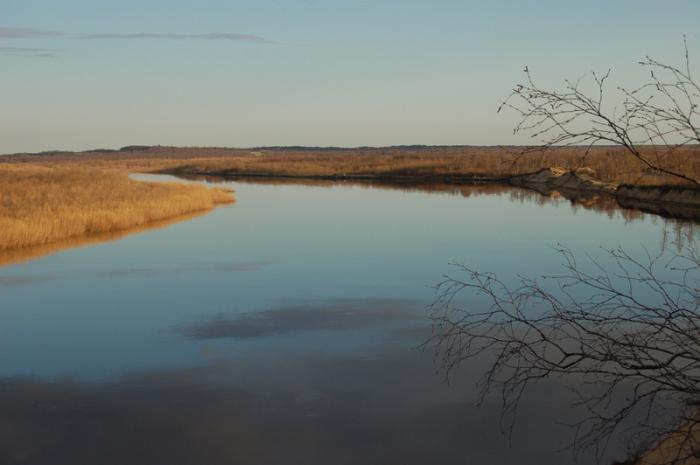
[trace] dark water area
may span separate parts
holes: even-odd
[[[102,243],[62,251],[32,261],[0,266],[0,463],[15,464],[535,464],[574,464],[574,456],[564,448],[573,438],[568,424],[581,413],[571,406],[572,394],[555,380],[535,387],[524,400],[511,438],[501,430],[499,398],[490,397],[478,407],[475,385],[488,360],[462,365],[446,383],[430,353],[418,348],[431,333],[428,306],[435,296],[432,288],[455,260],[514,280],[517,275],[537,276],[558,270],[561,259],[551,248],[558,243],[605,260],[600,248],[623,246],[630,251],[673,249],[693,234],[693,225],[618,207],[602,199],[573,203],[563,198],[499,186],[392,186],[258,181],[226,181],[236,191],[237,203],[188,221]],[[612,442],[607,458],[623,458],[626,452],[622,443]],[[591,455],[582,455],[577,463],[593,463]]]

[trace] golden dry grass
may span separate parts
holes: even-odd
[[[215,204],[233,202],[231,193],[220,189],[209,189],[200,185],[189,185],[174,183],[150,183],[131,180],[126,172],[90,169],[60,166],[54,167],[36,166],[25,164],[0,164],[0,251],[22,247],[46,244],[67,239],[123,230],[199,211],[211,209]]]
[[[74,237],[59,240],[45,244],[24,247],[5,249],[0,249],[0,266],[16,264],[51,255],[66,249],[71,249],[88,246],[110,241],[116,241],[133,234],[164,228],[177,223],[190,220],[207,213],[206,209],[203,211],[193,212],[162,220],[157,220],[143,225],[130,227],[120,230]]]
[[[256,174],[302,176],[329,176],[404,177],[437,180],[441,178],[461,176],[495,178],[534,172],[543,168],[558,166],[570,169],[584,167],[592,169],[598,179],[604,182],[638,184],[660,184],[679,183],[677,179],[661,176],[651,171],[619,147],[596,147],[584,157],[584,149],[576,147],[560,148],[518,157],[514,155],[519,149],[515,147],[485,147],[465,146],[443,147],[398,147],[342,149],[263,148],[259,149],[190,148],[158,147],[139,147],[116,151],[63,152],[40,154],[22,154],[5,157],[0,157],[0,161],[26,162],[51,166],[62,165],[146,172],[162,170],[172,170],[184,173],[233,174]],[[645,155],[664,167],[679,171],[700,179],[700,146],[686,146],[670,152],[662,147],[648,147],[644,149]]]
[[[530,173],[543,169],[557,166],[572,169],[585,167],[591,169],[601,181],[616,183],[643,184],[660,184],[679,183],[677,179],[660,175],[648,169],[640,162],[621,150],[613,148],[597,148],[585,156],[583,149],[561,149],[519,156],[508,150],[493,148],[462,147],[457,148],[409,149],[365,149],[321,152],[307,151],[263,151],[261,156],[237,156],[210,158],[193,158],[189,160],[172,160],[170,166],[176,171],[197,173],[286,175],[291,176],[332,176],[336,175],[378,177],[402,177],[432,180],[451,177],[503,178],[518,174]],[[655,153],[653,149],[648,149],[650,158],[659,160],[659,165],[677,170],[700,178],[700,147],[690,147],[671,154]]]
[[[68,238],[118,230],[209,208],[230,196],[198,186],[147,184],[128,179],[126,172],[170,172],[184,174],[297,176],[302,177],[354,176],[378,179],[401,178],[423,182],[432,182],[463,177],[492,179],[527,173],[555,166],[571,169],[583,167],[590,168],[598,179],[604,182],[655,185],[680,183],[677,179],[661,176],[651,171],[619,147],[597,147],[584,156],[584,150],[576,147],[558,149],[516,157],[517,148],[456,146],[450,147],[404,147],[337,149],[281,148],[238,149],[218,148],[182,148],[157,146],[82,152],[53,152],[38,154],[18,154],[0,157],[0,250],[36,244],[44,244]],[[669,153],[661,148],[646,147],[645,154],[664,166],[700,179],[700,146],[686,146]]]
[[[700,458],[696,457],[698,442],[698,432],[694,431],[695,425],[692,430],[687,426],[681,427],[678,432],[670,434],[644,455],[629,465],[700,465]]]

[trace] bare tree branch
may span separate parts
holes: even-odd
[[[675,463],[683,456],[697,456],[700,449],[699,420],[696,410],[700,397],[700,260],[693,246],[678,254],[663,253],[636,258],[622,249],[605,251],[612,265],[605,266],[589,257],[583,262],[568,248],[556,247],[563,260],[564,273],[544,279],[551,284],[545,288],[538,280],[521,278],[516,286],[509,286],[494,274],[477,271],[455,263],[458,274],[446,277],[436,288],[436,299],[432,307],[433,335],[429,342],[445,375],[469,358],[488,357],[490,365],[479,382],[481,398],[492,392],[500,393],[503,404],[503,413],[510,426],[522,397],[531,384],[550,378],[572,381],[577,387],[578,403],[588,414],[575,424],[574,451],[593,448],[600,456],[613,433],[619,432],[630,418],[642,418],[635,444],[640,447],[656,445],[662,437],[677,442]],[[479,301],[466,309],[457,302],[469,297]]]
[[[498,108],[499,113],[505,108],[515,112],[521,117],[514,129],[514,133],[527,132],[533,138],[541,140],[541,144],[522,150],[521,155],[556,147],[579,146],[587,147],[583,159],[594,145],[619,145],[652,172],[666,175],[700,186],[700,179],[688,175],[670,163],[674,150],[689,144],[700,144],[700,86],[693,78],[687,44],[684,37],[685,62],[682,68],[668,65],[648,57],[638,63],[649,71],[649,82],[633,90],[628,90],[622,87],[617,88],[621,101],[621,108],[608,104],[606,97],[606,84],[610,76],[610,69],[603,76],[591,72],[592,89],[587,92],[582,88],[586,80],[581,78],[574,82],[567,80],[562,91],[543,89],[536,84],[528,67],[524,69],[526,80],[515,87],[510,95]]]

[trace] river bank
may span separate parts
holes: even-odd
[[[563,147],[520,155],[522,147],[437,146],[364,147],[357,148],[283,147],[234,148],[198,147],[128,146],[117,150],[95,150],[84,152],[51,152],[0,156],[0,167],[5,163],[113,171],[168,174],[181,177],[196,176],[219,176],[230,179],[262,179],[361,182],[403,185],[450,184],[457,186],[487,184],[522,187],[550,196],[561,196],[578,203],[590,203],[602,198],[604,202],[614,202],[623,209],[644,211],[670,218],[700,221],[700,190],[696,187],[650,170],[618,147],[594,147],[589,150],[578,147]],[[664,159],[664,166],[700,179],[700,146],[678,147]],[[643,147],[650,157],[663,148],[651,147]]]
[[[0,252],[36,246],[41,246],[66,240],[122,231],[211,209],[216,205],[233,202],[232,193],[220,189],[212,189],[199,185],[188,185],[177,183],[149,183],[130,179],[126,172],[70,167],[47,167],[24,164],[1,164],[0,170]]]
[[[534,190],[543,195],[552,196],[562,196],[573,201],[582,202],[590,202],[599,199],[613,199],[621,208],[639,210],[669,218],[692,220],[700,220],[700,188],[683,184],[669,185],[635,185],[601,181],[595,178],[593,170],[584,168],[573,170],[558,167],[546,168],[531,173],[508,176],[440,175],[427,174],[423,175],[349,174],[298,174],[273,172],[201,170],[185,165],[159,170],[158,173],[182,177],[219,177],[223,179],[270,179],[362,182],[371,182],[400,185],[437,184],[471,185],[497,185],[512,186]]]
[[[511,177],[505,181],[512,185],[533,189],[549,195],[555,192],[569,198],[578,199],[594,196],[603,196],[612,197],[623,208],[636,209],[666,217],[682,219],[696,220],[700,219],[700,188],[687,185],[643,185],[621,184],[600,181],[594,178],[590,170],[567,170],[560,168],[548,168],[531,174]]]

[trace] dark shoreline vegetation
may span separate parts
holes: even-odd
[[[591,196],[613,198],[622,208],[637,209],[670,218],[700,220],[700,187],[649,169],[619,146],[600,146],[587,149],[580,147],[559,147],[523,154],[523,147],[434,146],[361,147],[357,148],[317,147],[262,147],[246,149],[203,147],[127,146],[118,150],[102,149],[80,152],[52,151],[33,154],[13,154],[0,157],[0,162],[27,163],[50,166],[63,165],[167,174],[183,177],[200,176],[217,176],[225,178],[268,178],[371,182],[403,184],[504,184],[532,189],[546,195],[560,194],[568,198],[590,200]],[[657,165],[672,170],[680,170],[700,179],[700,146],[689,145],[675,148],[648,146],[641,148],[647,158],[653,159]]]

